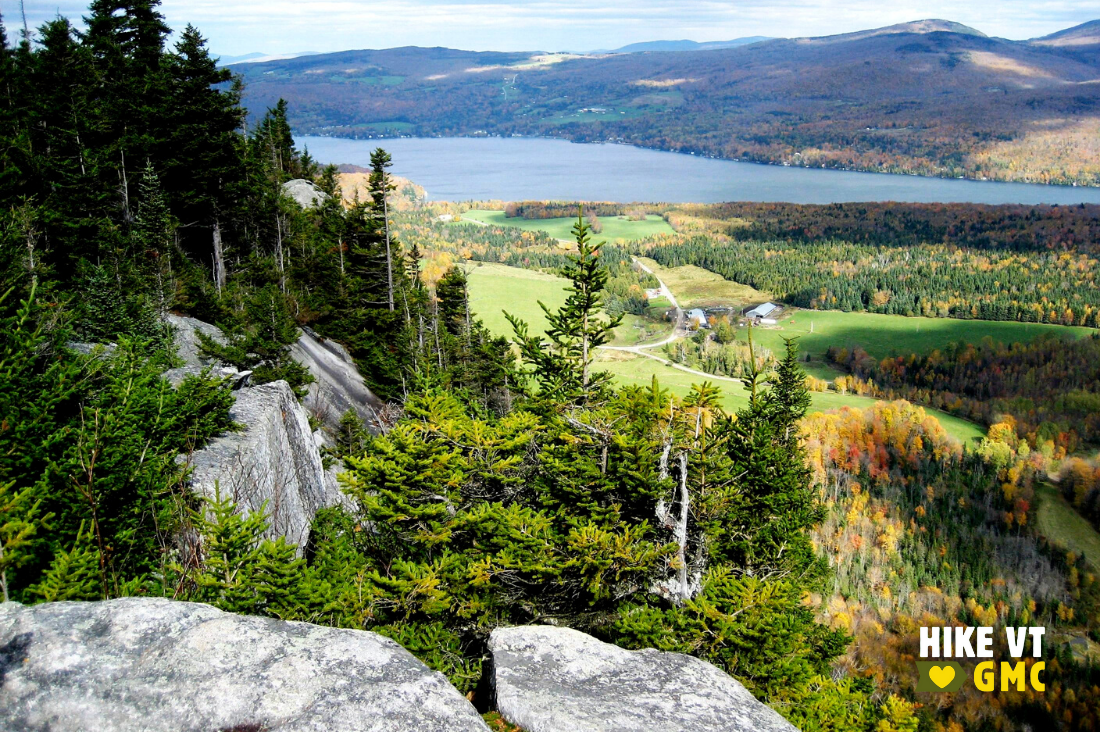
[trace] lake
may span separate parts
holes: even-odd
[[[777,166],[720,160],[614,144],[581,144],[541,138],[395,138],[360,140],[306,136],[295,138],[299,148],[307,147],[313,157],[323,163],[369,165],[370,152],[381,145],[393,156],[392,172],[424,186],[431,200],[591,200],[621,202],[644,201],[671,202],[778,201],[801,203],[826,203],[860,201],[948,202],[1048,204],[1100,203],[1100,188],[1052,186],[948,179]]]

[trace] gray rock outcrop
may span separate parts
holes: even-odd
[[[225,337],[221,330],[215,326],[191,317],[168,314],[164,318],[173,329],[173,336],[177,354],[184,363],[184,367],[191,366],[203,367],[219,365],[217,361],[202,353],[198,333],[205,335],[221,345],[225,345]]]
[[[377,732],[485,732],[488,728],[470,703],[438,673],[431,671],[391,639],[366,631],[339,629],[225,613],[207,605],[146,598],[128,598],[102,602],[56,603],[26,607],[13,603],[0,604],[0,729],[63,732],[134,732],[235,730]]]
[[[222,344],[226,340],[220,328],[193,318],[169,315],[168,322],[173,326],[176,349],[185,366],[165,372],[165,377],[176,387],[187,377],[208,370],[212,377],[232,379],[237,399],[230,416],[245,427],[243,431],[224,435],[188,458],[193,466],[192,487],[206,496],[215,496],[215,487],[246,510],[257,511],[266,501],[271,537],[282,536],[303,548],[313,516],[318,509],[338,504],[354,508],[337,483],[337,475],[344,468],[338,463],[324,470],[319,448],[332,444],[342,414],[353,408],[369,428],[378,422],[376,410],[385,406],[366,386],[348,351],[335,341],[324,340],[307,328],[290,350],[291,357],[305,367],[314,378],[301,405],[284,382],[248,388],[251,372],[241,372],[213,360],[201,353],[199,332]],[[310,433],[309,416],[315,417],[322,427],[315,434]]]
[[[795,728],[774,711],[754,698],[739,682],[711,664],[690,656],[653,650],[627,651],[566,627],[526,626],[494,630],[489,641],[493,670],[492,681],[498,710],[505,719],[529,732],[795,732]]]
[[[293,359],[307,368],[315,380],[308,388],[308,392],[303,401],[303,406],[324,425],[330,434],[335,434],[342,416],[350,409],[354,409],[366,425],[371,426],[377,422],[377,410],[383,406],[382,402],[368,389],[349,352],[340,344],[334,341],[322,339],[309,329],[305,327],[299,340],[291,347],[290,352]]]
[[[282,189],[283,193],[304,209],[310,209],[320,205],[328,198],[327,194],[318,189],[312,182],[304,179],[293,179],[283,184]]]
[[[310,525],[317,510],[340,503],[344,496],[327,482],[322,461],[311,431],[307,414],[285,380],[235,391],[236,401],[230,411],[230,419],[244,426],[241,431],[228,433],[211,441],[207,447],[188,456],[192,469],[190,480],[193,490],[212,498],[218,490],[223,498],[231,498],[244,510],[255,512],[264,507],[268,515],[270,537],[283,536],[302,547],[308,537]]]

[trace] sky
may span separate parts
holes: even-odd
[[[163,0],[162,10],[171,27],[178,29],[191,22],[207,37],[212,51],[229,57],[254,52],[273,54],[332,51],[412,45],[500,51],[586,51],[615,48],[640,41],[689,39],[699,41],[727,40],[747,36],[799,37],[842,33],[926,18],[942,18],[969,25],[989,35],[1015,39],[1033,38],[1100,17],[1100,0],[785,0],[735,0],[728,2],[681,0],[522,0],[510,3],[485,0]],[[86,3],[78,0],[23,0],[28,22],[32,28],[60,14],[76,21],[86,12]],[[0,0],[0,7],[11,38],[22,24],[19,0]]]

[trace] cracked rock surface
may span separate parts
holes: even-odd
[[[471,704],[440,674],[430,670],[392,640],[368,631],[339,629],[225,613],[207,605],[152,598],[127,598],[100,602],[64,602],[25,607],[16,603],[0,604],[0,729],[60,732],[193,732],[232,730],[378,732],[487,732],[487,727]]]
[[[234,392],[236,400],[230,411],[231,420],[243,426],[242,431],[230,432],[215,438],[204,448],[188,456],[192,469],[190,484],[193,490],[211,498],[218,492],[222,498],[230,498],[243,510],[250,512],[265,510],[269,524],[268,535],[272,538],[282,536],[301,549],[308,538],[311,523],[317,510],[342,502],[342,496],[326,479],[324,468],[306,413],[285,381],[277,381]]]
[[[713,665],[691,656],[654,650],[628,651],[568,628],[541,626],[523,626],[493,630],[489,642],[497,707],[504,718],[530,732],[795,732],[795,728],[769,707],[758,701],[743,685]]]

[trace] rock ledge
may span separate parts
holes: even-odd
[[[143,597],[88,603],[57,603],[26,607],[13,603],[0,604],[0,729],[63,732],[168,732],[211,732],[234,729],[264,729],[273,732],[339,730],[343,732],[487,732],[488,728],[470,703],[438,673],[433,672],[393,641],[373,633],[229,614],[206,605]]]
[[[774,711],[757,700],[739,682],[711,664],[690,656],[653,650],[627,651],[566,627],[526,626],[493,630],[489,643],[493,666],[493,682],[497,705],[501,715],[527,732],[771,732],[795,732],[795,728]]]

